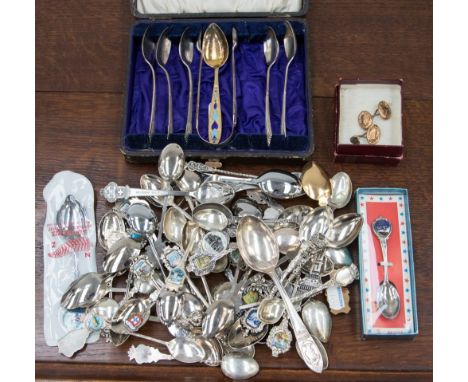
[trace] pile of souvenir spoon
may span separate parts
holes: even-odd
[[[99,221],[98,240],[107,253],[103,265],[104,273],[88,273],[77,279],[63,296],[61,303],[65,309],[86,308],[85,329],[71,332],[60,341],[59,350],[69,356],[82,348],[91,332],[101,331],[118,347],[131,335],[166,346],[169,355],[146,345],[132,346],[128,355],[139,363],[157,362],[162,359],[173,359],[188,363],[201,362],[210,366],[221,366],[223,374],[234,379],[249,379],[260,369],[254,358],[254,345],[261,341],[269,347],[275,357],[288,351],[294,340],[299,355],[312,371],[321,372],[328,367],[327,353],[321,342],[327,342],[331,329],[331,316],[325,303],[312,299],[330,287],[345,287],[358,278],[358,272],[346,247],[357,237],[362,225],[362,217],[354,212],[335,216],[336,210],[348,204],[352,193],[352,184],[347,174],[340,172],[330,179],[314,162],[307,163],[300,174],[281,171],[269,171],[260,176],[227,172],[194,162],[186,163],[182,149],[177,144],[169,144],[159,158],[159,175],[142,175],[139,189],[110,183],[100,193],[114,207]],[[147,321],[156,321],[166,326],[175,339],[167,342],[143,335],[137,332]],[[318,203],[317,208],[301,205],[284,208],[279,201],[298,197],[305,194]],[[128,273],[126,288],[112,288],[113,279]],[[107,296],[119,292],[125,293],[119,302]],[[216,285],[212,281],[225,279]],[[157,315],[151,315],[153,306]]]

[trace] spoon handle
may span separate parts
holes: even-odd
[[[155,121],[156,99],[156,75],[154,70],[152,66],[149,64],[150,69],[152,74],[152,95],[151,110],[149,127],[148,134],[149,140],[151,143],[152,136],[154,135],[155,127]]]
[[[198,288],[191,279],[187,273],[186,278],[186,280],[190,287],[193,292],[205,306],[206,307],[208,307],[210,305],[206,300]]]
[[[195,117],[196,121],[195,120],[196,126],[196,131],[199,132],[199,112],[200,104],[201,86],[202,68],[203,62],[203,58],[201,52],[200,53],[200,58],[198,74],[197,94],[196,105],[196,113]]]
[[[190,193],[179,191],[152,190],[132,188],[128,186],[119,186],[114,182],[110,182],[107,186],[100,190],[100,194],[110,203],[114,203],[118,200],[127,199],[131,197],[139,197],[162,196],[185,196],[190,195]]]
[[[232,108],[233,106],[232,117],[232,129],[234,130],[237,124],[237,104],[236,77],[236,73],[235,52],[235,45],[233,45],[232,50],[232,91],[233,103]]]
[[[167,347],[168,346],[168,342],[164,341],[151,337],[135,332],[127,333],[125,333],[132,336],[146,340],[152,342],[163,345]]]
[[[290,323],[295,335],[296,341],[296,348],[299,355],[310,369],[315,372],[320,373],[323,371],[324,361],[322,354],[318,347],[318,343],[314,339],[304,324],[293,305],[290,298],[284,289],[275,271],[268,274],[274,282],[281,296],[288,314]]]
[[[220,142],[222,131],[222,115],[220,95],[219,86],[219,68],[215,68],[214,75],[214,80],[212,96],[211,102],[209,105],[209,114],[208,137],[209,143],[216,144]]]
[[[379,240],[382,252],[383,259],[383,263],[380,264],[383,265],[384,271],[384,282],[388,283],[388,268],[389,264],[388,261],[387,244],[387,240],[385,239],[381,239]]]
[[[270,146],[272,137],[272,130],[270,112],[269,92],[270,84],[270,72],[271,66],[269,66],[267,70],[266,83],[265,105],[265,126],[267,142],[268,146]]]
[[[189,85],[188,106],[187,119],[185,131],[185,139],[187,142],[189,137],[192,133],[192,116],[193,104],[192,100],[193,96],[193,87],[192,74],[190,68],[190,66],[187,66],[188,72]]]
[[[194,171],[202,173],[216,173],[221,174],[241,177],[248,178],[256,178],[257,176],[255,175],[235,172],[224,170],[213,168],[209,166],[202,163],[191,161],[189,161],[185,167],[189,170]]]
[[[164,72],[166,76],[168,88],[168,121],[167,134],[167,138],[169,138],[169,136],[173,134],[173,121],[172,100],[172,92],[170,76],[167,70],[164,66],[160,66]]]
[[[284,84],[283,93],[282,104],[281,125],[281,134],[285,137],[287,136],[286,119],[286,110],[287,90],[288,78],[289,66],[291,61],[289,61],[286,67],[285,72]]]
[[[154,234],[148,236],[147,239],[150,245],[151,250],[158,264],[158,266],[160,270],[164,280],[166,280],[166,275],[164,271],[164,268],[161,262],[159,253],[158,252],[156,242],[157,244],[157,240]]]

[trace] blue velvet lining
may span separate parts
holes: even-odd
[[[296,56],[290,66],[287,93],[287,139],[280,135],[280,128],[284,74],[287,62],[284,52],[283,39],[285,28],[282,21],[222,21],[217,23],[225,33],[229,42],[231,55],[231,32],[233,25],[238,31],[238,45],[235,52],[236,60],[238,122],[234,137],[227,145],[221,146],[208,145],[198,137],[195,128],[196,123],[195,119],[198,72],[200,56],[196,48],[191,68],[193,83],[193,134],[186,144],[184,137],[187,114],[188,90],[188,78],[186,68],[179,59],[178,46],[181,34],[187,26],[191,27],[190,32],[192,39],[196,41],[199,31],[206,29],[208,22],[157,22],[152,29],[152,36],[155,42],[163,29],[170,26],[169,36],[172,42],[172,47],[167,66],[172,86],[173,120],[174,134],[166,140],[168,112],[168,90],[166,76],[160,67],[153,61],[156,72],[156,104],[155,135],[150,143],[147,135],[150,117],[152,86],[151,72],[141,54],[141,38],[149,22],[145,21],[135,24],[132,30],[130,54],[129,80],[123,141],[123,151],[136,153],[142,150],[159,150],[170,142],[177,142],[184,148],[194,151],[256,151],[307,152],[310,148],[308,108],[305,55],[305,27],[303,23],[296,21],[291,22],[297,36],[298,48]],[[277,63],[271,68],[270,91],[270,105],[273,137],[270,148],[267,146],[265,134],[265,109],[266,65],[263,50],[263,42],[268,25],[274,28],[280,44],[280,51]],[[231,56],[225,64],[220,70],[219,77],[222,107],[223,128],[222,141],[231,134],[232,127],[232,97]],[[200,134],[207,140],[208,106],[211,99],[214,74],[214,70],[203,63],[202,74],[199,125]]]

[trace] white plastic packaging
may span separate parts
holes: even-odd
[[[44,336],[48,346],[57,346],[57,341],[70,331],[78,329],[83,327],[84,309],[68,311],[60,306],[60,301],[62,296],[72,282],[78,277],[88,272],[96,272],[96,258],[95,254],[96,236],[94,209],[94,190],[89,180],[82,175],[69,171],[63,171],[54,175],[43,191],[43,196],[47,204],[47,211],[43,233],[44,287]],[[88,343],[95,342],[99,339],[99,333],[88,338]],[[69,195],[68,204],[64,202]],[[60,218],[56,217],[60,210]]]

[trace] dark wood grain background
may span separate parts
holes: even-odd
[[[413,340],[361,340],[358,284],[351,288],[351,314],[334,317],[332,335],[327,347],[331,368],[322,375],[316,375],[305,368],[294,350],[278,358],[273,358],[267,348],[258,345],[256,357],[262,371],[252,380],[298,380],[302,378],[324,381],[390,381],[401,380],[424,381],[432,379],[432,119],[432,2],[424,0],[312,0],[306,17],[310,28],[309,40],[316,148],[313,158],[331,174],[342,170],[350,174],[355,187],[377,186],[409,188],[412,219],[420,335]],[[119,150],[119,136],[122,120],[123,91],[126,78],[128,32],[134,20],[127,0],[36,0],[36,374],[38,379],[85,379],[117,380],[130,379],[202,381],[227,381],[219,369],[168,362],[150,366],[137,366],[129,362],[126,353],[130,344],[141,341],[130,341],[120,348],[101,342],[91,346],[71,359],[59,355],[56,347],[46,347],[43,335],[43,286],[42,231],[46,207],[42,195],[43,188],[56,172],[67,169],[81,173],[88,177],[97,191],[111,180],[124,184],[137,185],[141,174],[156,171],[156,165],[127,164]],[[333,162],[334,86],[339,77],[350,78],[382,79],[404,78],[405,158],[397,167],[367,164],[339,164]],[[260,161],[255,164],[229,160],[224,162],[224,168],[259,173],[271,167],[299,171],[302,163],[293,161]],[[170,338],[165,328],[156,324],[148,324],[143,331],[159,338]],[[96,218],[100,219],[108,208],[103,200],[97,196]],[[99,247],[98,265],[104,254]],[[356,246],[351,248],[356,259]]]

